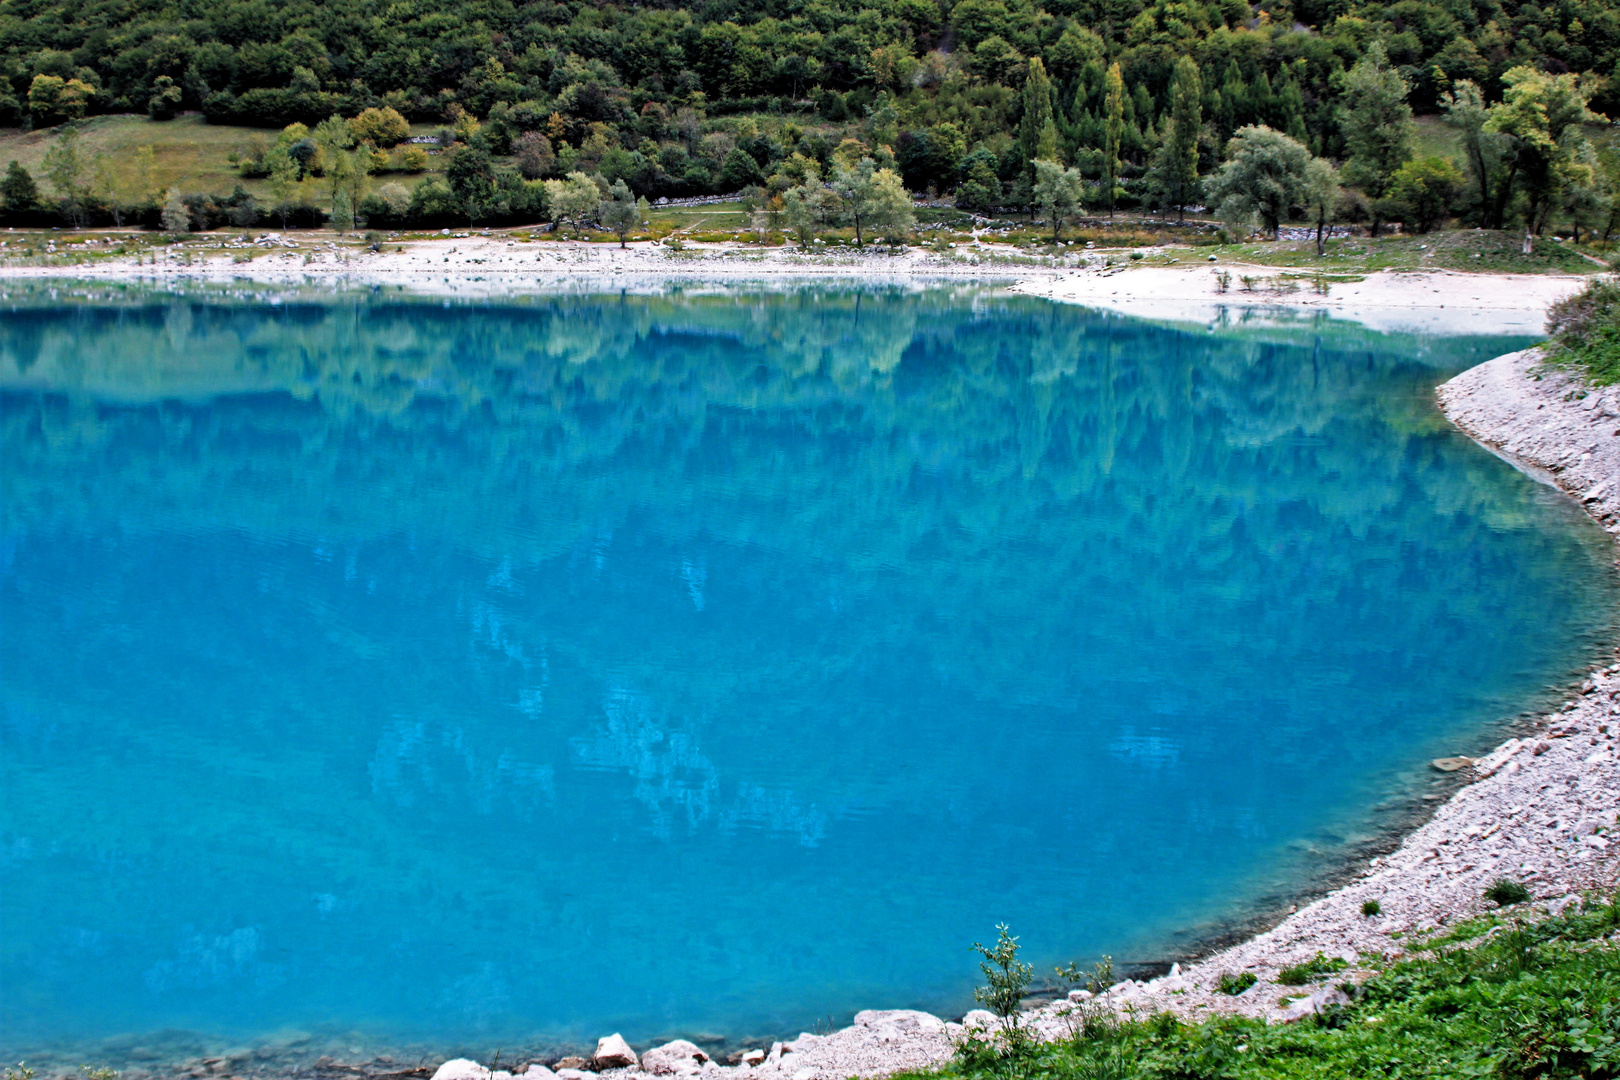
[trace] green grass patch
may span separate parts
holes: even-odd
[[[1123,1022],[1096,1008],[1080,1017],[1072,1037],[1049,1043],[1013,1040],[964,1041],[941,1073],[912,1073],[912,1080],[933,1076],[1017,1080],[1271,1080],[1360,1078],[1524,1078],[1608,1080],[1620,1075],[1620,951],[1614,939],[1620,924],[1620,904],[1593,898],[1553,918],[1477,920],[1468,941],[1455,941],[1456,931],[1395,962],[1378,962],[1371,979],[1343,985],[1349,1002],[1289,1025],[1233,1017],[1188,1023],[1170,1014],[1138,1015]]]
[[[1277,977],[1277,983],[1287,986],[1304,986],[1321,980],[1334,973],[1344,970],[1347,965],[1345,961],[1339,958],[1327,958],[1319,952],[1315,957],[1300,964],[1281,969]]]
[[[1327,240],[1323,258],[1316,257],[1314,240],[1270,242],[1224,245],[1214,250],[1224,259],[1278,267],[1321,269],[1332,272],[1353,272],[1446,270],[1468,272],[1597,274],[1609,267],[1601,253],[1548,238],[1536,238],[1531,254],[1523,255],[1521,234],[1494,230],[1458,229],[1421,234],[1374,238],[1354,237]]]
[[[1594,385],[1603,386],[1620,382],[1620,282],[1613,278],[1602,278],[1588,283],[1582,291],[1549,307],[1547,327],[1552,339],[1547,349],[1547,360],[1550,365],[1575,369],[1585,375]],[[1487,894],[1488,898],[1504,903],[1518,902],[1498,899],[1493,893],[1501,885],[1513,883],[1498,882]]]

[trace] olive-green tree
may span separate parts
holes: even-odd
[[[1224,220],[1240,227],[1258,222],[1274,239],[1290,208],[1303,203],[1311,154],[1303,145],[1270,127],[1251,125],[1238,130],[1228,144],[1225,162],[1207,183],[1207,196]]]
[[[80,133],[72,123],[64,126],[45,154],[43,162],[44,172],[61,199],[61,209],[74,227],[83,227],[87,218],[94,180],[90,157],[80,145]]]
[[[607,196],[599,201],[598,216],[603,226],[614,232],[620,240],[621,248],[625,247],[628,233],[636,228],[642,218],[633,194],[621,177],[614,182]]]
[[[1038,159],[1034,162],[1035,178],[1034,191],[1036,202],[1052,224],[1053,240],[1059,240],[1062,221],[1081,207],[1084,189],[1084,177],[1078,168],[1066,168],[1054,161]]]
[[[1507,87],[1503,101],[1492,107],[1485,128],[1507,138],[1508,174],[1501,189],[1504,197],[1515,195],[1523,197],[1525,233],[1522,252],[1530,254],[1534,236],[1543,232],[1567,185],[1588,175],[1580,149],[1585,140],[1580,127],[1594,117],[1586,106],[1593,89],[1592,84],[1572,73],[1552,75],[1524,65],[1510,70],[1501,77]]]
[[[600,190],[592,179],[581,171],[570,172],[563,180],[548,180],[543,182],[549,216],[556,224],[569,223],[577,226],[585,224],[599,207],[601,200]]]
[[[1303,191],[1303,203],[1308,212],[1315,218],[1316,232],[1315,236],[1317,257],[1322,258],[1325,253],[1324,236],[1326,225],[1336,212],[1342,196],[1339,173],[1332,162],[1324,158],[1312,158],[1307,165]]]

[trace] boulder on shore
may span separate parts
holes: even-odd
[[[443,1063],[434,1074],[432,1080],[490,1080],[491,1075],[490,1070],[478,1063],[469,1059],[453,1059]]]
[[[661,1046],[650,1049],[642,1055],[641,1066],[644,1071],[656,1075],[694,1075],[702,1070],[702,1066],[711,1060],[709,1055],[696,1045],[686,1040],[677,1039]]]
[[[638,1064],[638,1057],[619,1032],[599,1039],[596,1050],[591,1059],[591,1066],[599,1071],[608,1069],[625,1068],[635,1068]]]

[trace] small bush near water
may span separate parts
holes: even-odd
[[[1522,884],[1506,879],[1499,879],[1485,890],[1484,897],[1504,907],[1515,904],[1526,902],[1531,898],[1528,889]]]
[[[1523,1078],[1613,1080],[1620,1075],[1620,903],[1590,899],[1558,916],[1534,921],[1491,915],[1461,924],[1442,937],[1416,943],[1407,959],[1382,963],[1367,982],[1346,985],[1350,1003],[1291,1025],[1229,1017],[1188,1024],[1169,1014],[1141,1015],[1122,1021],[1090,1014],[1072,1037],[1049,1043],[964,1042],[942,1072],[946,1078],[1025,1080],[1297,1080],[1339,1078]],[[941,1073],[914,1073],[906,1080],[929,1080]]]
[[[1218,982],[1218,988],[1221,992],[1231,996],[1238,996],[1258,982],[1256,975],[1251,972],[1245,972],[1240,974],[1223,973]]]
[[[1551,341],[1547,351],[1550,364],[1581,369],[1595,385],[1609,385],[1620,381],[1620,279],[1608,277],[1592,280],[1578,293],[1549,307],[1546,325]]]
[[[1371,917],[1381,914],[1381,903],[1376,899],[1369,899],[1362,904],[1361,909],[1362,916]]]
[[[1345,961],[1338,958],[1329,959],[1318,953],[1315,957],[1300,964],[1285,968],[1278,973],[1277,982],[1282,985],[1291,986],[1303,986],[1321,979],[1346,967]]]

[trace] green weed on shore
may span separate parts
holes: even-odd
[[[1101,1012],[1087,1013],[1071,1038],[1049,1043],[997,1038],[964,1041],[942,1075],[977,1080],[1217,1080],[1317,1078],[1529,1078],[1602,1080],[1620,1075],[1620,902],[1591,899],[1556,916],[1532,920],[1508,912],[1470,921],[1418,945],[1402,960],[1377,964],[1370,980],[1342,984],[1349,1002],[1293,1024],[1273,1024],[1245,1018],[1222,1018],[1192,1023],[1165,1012],[1118,1021]]]
[[[1620,382],[1620,280],[1608,276],[1590,282],[1578,293],[1549,307],[1547,327],[1552,339],[1547,351],[1548,364],[1579,369],[1596,385],[1602,386]]]

